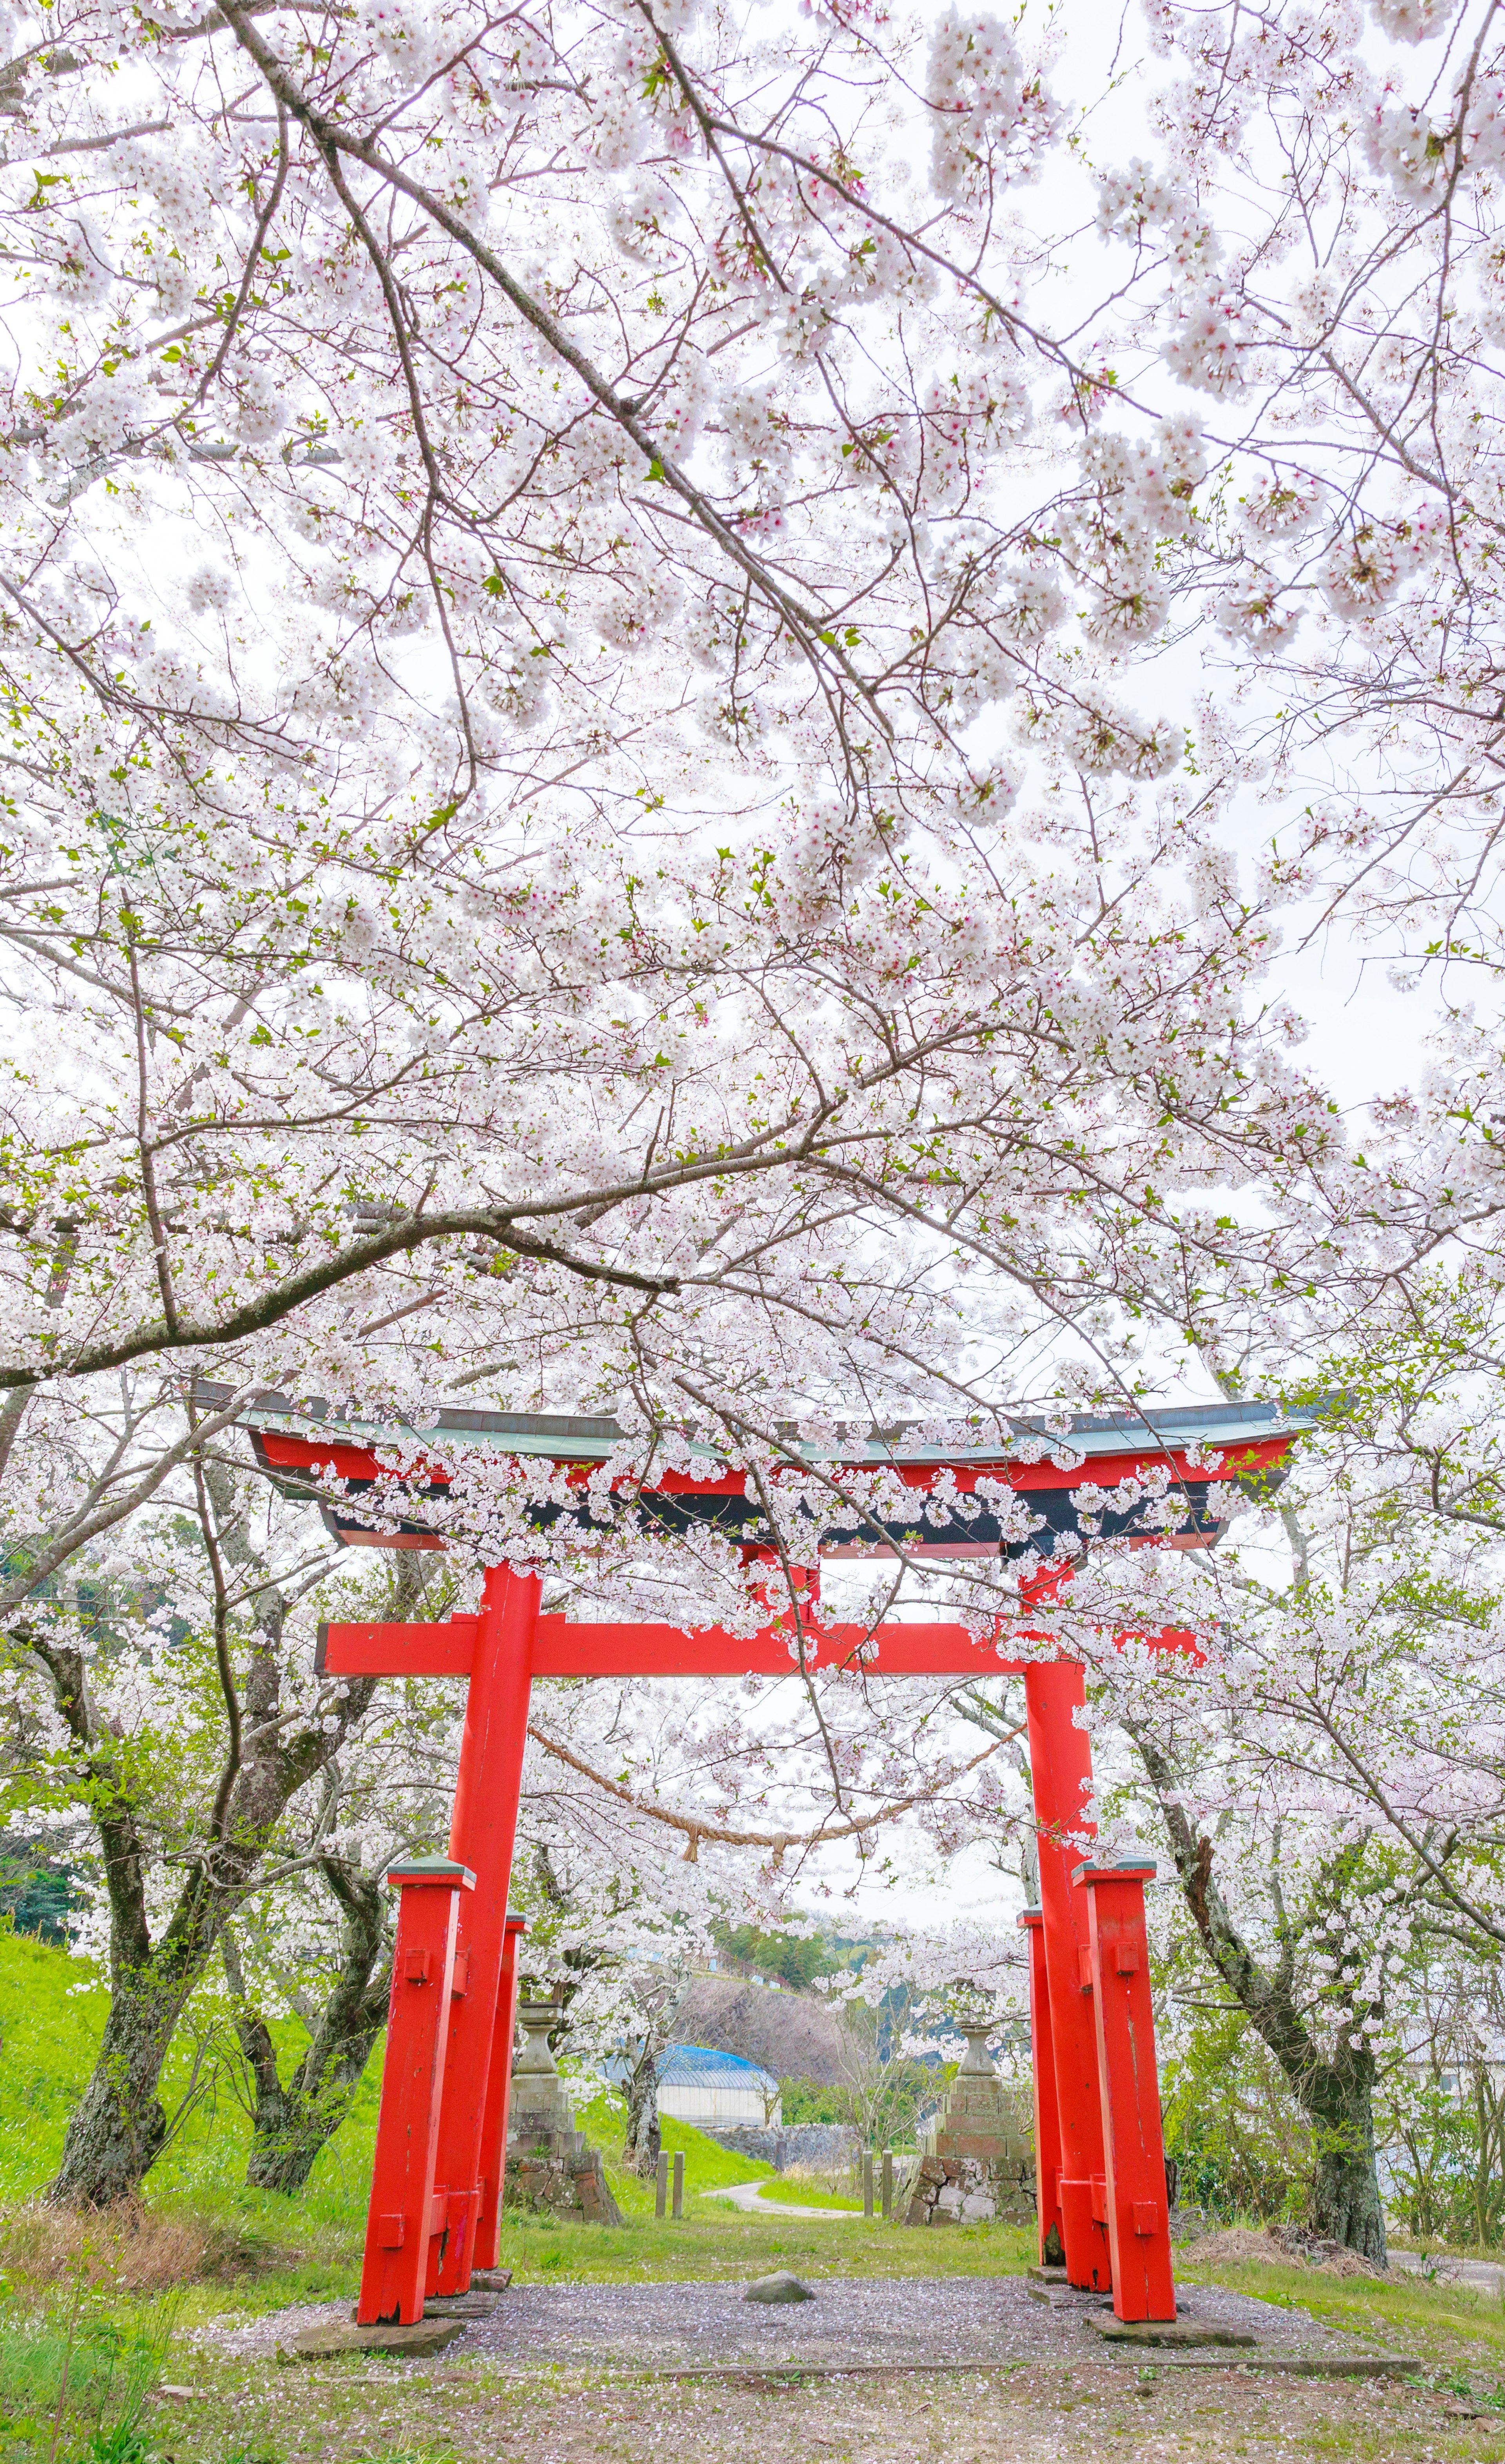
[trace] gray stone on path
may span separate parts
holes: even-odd
[[[793,2303],[813,2300],[818,2297],[789,2271],[777,2271],[750,2282],[743,2296],[744,2300],[767,2304]]]
[[[323,2359],[350,2352],[386,2353],[413,2358],[438,2354],[466,2332],[466,2319],[426,2319],[414,2324],[363,2325],[338,2322],[302,2331],[287,2345],[277,2345],[277,2360],[284,2364]]]

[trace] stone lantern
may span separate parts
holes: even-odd
[[[622,2218],[605,2176],[601,2156],[576,2127],[571,2100],[558,2070],[548,2038],[564,2015],[558,2000],[522,2000],[517,2013],[524,2042],[514,2057],[509,2101],[504,2204],[618,2225]]]

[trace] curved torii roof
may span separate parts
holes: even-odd
[[[1049,1551],[1054,1535],[1088,1528],[1089,1534],[1211,1545],[1222,1527],[1209,1508],[1208,1487],[1235,1482],[1278,1485],[1292,1441],[1321,1417],[1263,1402],[1216,1402],[1172,1407],[1149,1404],[1132,1413],[1073,1415],[1064,1426],[1039,1416],[1003,1414],[960,1424],[964,1434],[938,1443],[902,1424],[841,1428],[836,1442],[786,1438],[791,1470],[806,1464],[833,1476],[890,1469],[915,1497],[915,1511],[843,1517],[838,1502],[811,1537],[821,1554],[871,1554],[893,1542],[928,1556],[1018,1554],[1029,1545]],[[450,1461],[471,1453],[545,1462],[584,1478],[630,1434],[613,1419],[440,1408],[420,1426],[344,1418],[322,1403],[268,1392],[243,1414],[260,1466],[289,1493],[320,1498],[327,1524],[344,1544],[441,1546],[424,1524],[379,1531],[360,1516],[358,1497],[389,1478],[380,1457],[397,1445],[433,1444],[442,1458],[412,1476],[413,1494],[442,1495],[451,1483]],[[691,1442],[692,1470],[664,1469],[646,1489],[624,1478],[622,1508],[640,1527],[668,1533],[711,1526],[755,1549],[768,1537],[758,1502],[746,1494],[746,1476],[704,1442]],[[985,1497],[975,1507],[930,1509],[923,1502],[945,1473],[963,1501],[985,1481],[1014,1490],[1027,1505],[1037,1528],[1028,1543],[1005,1534]],[[1133,1488],[1158,1471],[1166,1472],[1185,1502],[1185,1517],[1169,1530],[1140,1498],[1099,1504],[1077,1493]],[[582,1525],[609,1529],[616,1518],[598,1497],[579,1511]],[[570,1508],[551,1504],[536,1509],[541,1528],[561,1519]],[[229,1400],[231,1390],[200,1385],[203,1401]],[[336,1499],[320,1493],[330,1480],[340,1484]]]

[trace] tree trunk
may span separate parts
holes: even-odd
[[[87,1757],[111,1912],[111,2005],[94,2071],[71,2120],[60,2163],[47,2196],[55,2204],[104,2207],[132,2196],[166,2140],[168,2123],[158,2093],[161,2072],[184,2006],[210,1953],[217,1925],[215,1896],[203,1864],[190,1873],[166,1929],[153,1946],[147,1919],[144,1853],[135,1813],[116,1768],[114,1735],[99,1724],[89,1700],[82,1656],[72,1650],[48,1650],[28,1637],[52,1677],[59,1707]]]
[[[135,2195],[170,2128],[158,2093],[162,2072],[183,2007],[209,1965],[228,1914],[238,1902],[288,1804],[335,1756],[349,1724],[365,1713],[376,1681],[354,1683],[341,1703],[337,1729],[309,1728],[288,1735],[277,1719],[281,1688],[280,1647],[284,1603],[270,1590],[264,1596],[244,1691],[243,1711],[248,1731],[260,1741],[242,1762],[237,1752],[229,1757],[205,1837],[165,1931],[152,1943],[147,1906],[145,1852],[129,1782],[121,1769],[117,1737],[92,1702],[82,1654],[29,1632],[24,1639],[51,1677],[59,1711],[70,1729],[101,1846],[111,1914],[111,2008],[94,2072],[70,2123],[59,2167],[47,2194],[54,2204],[102,2207]]]
[[[166,2138],[167,2117],[157,2092],[163,2064],[182,2005],[181,1995],[153,1991],[145,1979],[140,1986],[114,1992],[95,2069],[70,2122],[62,2160],[48,2196],[56,2204],[103,2207],[133,2195]]]
[[[270,2030],[249,2000],[236,1945],[227,1927],[222,1951],[234,2003],[237,2036],[255,2085],[252,2145],[245,2176],[249,2186],[294,2195],[304,2188],[316,2159],[343,2122],[387,2018],[390,1989],[390,1950],[384,1936],[381,1886],[339,1858],[321,1859],[321,1872],[342,1908],[343,1958],[304,2056],[283,2085]]]
[[[1317,2231],[1347,2246],[1381,2269],[1387,2266],[1386,2233],[1377,2173],[1372,2113],[1373,2063],[1367,2053],[1354,2060],[1325,2066],[1305,2085],[1293,2076],[1292,2086],[1314,2126],[1317,2142],[1317,2163],[1312,2197],[1312,2219]]]
[[[654,2174],[661,2150],[661,2131],[657,2106],[657,2051],[652,2034],[644,2040],[628,2083],[628,2114],[624,2155],[626,2164],[643,2179]]]

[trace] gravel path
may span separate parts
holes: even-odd
[[[1089,2322],[1109,2307],[1090,2297],[1053,2292],[1042,2301],[1021,2278],[848,2280],[828,2277],[814,2279],[812,2302],[766,2307],[744,2301],[742,2283],[515,2288],[452,2350],[518,2367],[646,2365],[659,2368],[918,2365],[1149,2358],[1143,2348],[1105,2345]],[[1367,2348],[1359,2340],[1325,2330],[1303,2311],[1289,2311],[1218,2287],[1185,2287],[1178,2296],[1181,2317],[1193,2323],[1236,2327],[1256,2335],[1264,2350],[1316,2359],[1350,2356]]]
[[[813,2301],[770,2307],[745,2301],[743,2282],[514,2287],[443,2356],[406,2366],[432,2369],[454,2358],[483,2358],[515,2371],[564,2368],[919,2368],[1014,2363],[1178,2365],[1189,2357],[1233,2366],[1254,2355],[1240,2347],[1192,2349],[1107,2344],[1090,2323],[1111,2308],[1096,2297],[1030,2286],[1025,2278],[860,2279],[812,2278]],[[1194,2324],[1229,2326],[1253,2334],[1264,2353],[1314,2360],[1349,2358],[1377,2348],[1363,2340],[1324,2328],[1302,2309],[1288,2310],[1216,2286],[1184,2286],[1177,2291],[1180,2318]],[[194,2340],[230,2356],[268,2357],[301,2329],[348,2321],[349,2305],[310,2304],[198,2330]]]

